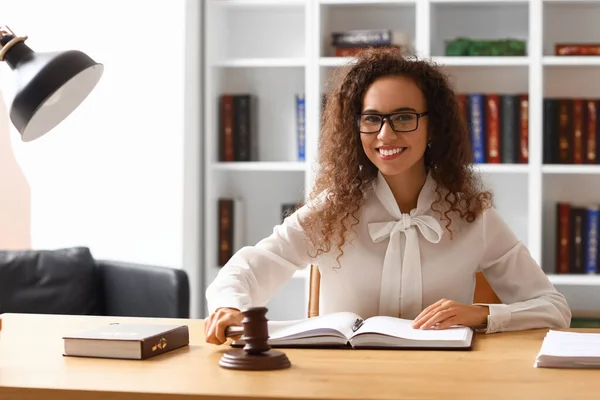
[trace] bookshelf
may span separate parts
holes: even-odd
[[[562,57],[552,55],[555,42],[600,42],[600,1],[506,0],[373,0],[209,0],[205,2],[204,75],[204,190],[203,196],[205,229],[204,260],[205,285],[209,284],[220,270],[217,264],[217,198],[238,197],[244,199],[243,244],[252,245],[269,234],[280,219],[280,204],[301,201],[310,189],[314,176],[319,127],[320,99],[329,75],[335,69],[352,62],[352,57],[333,57],[329,34],[335,31],[384,28],[399,29],[409,33],[418,56],[433,59],[449,73],[458,92],[525,93],[529,96],[528,164],[474,164],[494,193],[496,207],[560,291],[566,294],[575,314],[579,311],[600,316],[600,296],[595,294],[600,283],[599,275],[555,275],[556,201],[600,203],[600,165],[543,165],[543,97],[600,97],[600,57]],[[223,92],[251,92],[258,97],[258,162],[220,162],[218,157],[219,97]],[[489,39],[510,37],[527,41],[527,55],[510,57],[449,57],[444,55],[444,41],[458,36],[468,36]],[[308,274],[304,271],[295,276],[275,297],[269,305],[271,319],[305,317],[308,289]],[[305,96],[306,161],[297,161],[296,153],[295,97],[298,93]]]

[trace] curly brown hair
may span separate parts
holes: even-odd
[[[338,260],[343,254],[342,248],[348,239],[347,235],[358,222],[357,214],[363,203],[366,191],[377,176],[378,169],[367,157],[362,146],[356,120],[362,109],[362,99],[369,86],[379,78],[387,76],[404,76],[412,79],[423,92],[428,109],[430,145],[425,154],[425,163],[437,185],[435,199],[431,206],[444,222],[452,238],[452,213],[456,213],[465,221],[472,222],[483,210],[491,205],[491,192],[483,191],[479,177],[472,170],[473,155],[467,125],[461,114],[456,95],[448,78],[435,63],[421,60],[414,56],[407,57],[396,49],[381,48],[365,50],[358,55],[355,63],[338,71],[333,80],[333,88],[327,97],[322,117],[322,127],[319,142],[319,169],[313,190],[309,197],[309,204],[325,193],[327,201],[321,202],[304,217],[301,223],[317,256],[330,250],[333,243],[339,250]]]

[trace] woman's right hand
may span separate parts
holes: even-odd
[[[228,326],[242,326],[243,315],[240,310],[233,308],[219,308],[205,320],[205,333],[207,342],[213,344],[220,345],[226,342],[227,338],[225,335],[225,331]]]

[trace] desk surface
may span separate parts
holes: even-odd
[[[220,368],[218,362],[223,351],[229,350],[229,346],[216,346],[205,343],[202,320],[162,320],[142,319],[137,321],[169,324],[175,322],[186,323],[190,326],[191,346],[142,361],[75,358],[62,356],[62,335],[112,322],[132,320],[117,318],[4,314],[0,342],[0,399],[112,399],[181,399],[198,398],[243,399],[323,399],[480,398],[596,398],[600,390],[600,376],[598,370],[533,369],[533,362],[540,348],[546,330],[494,334],[490,335],[476,334],[473,351],[386,351],[356,350],[285,350],[293,365],[290,369],[278,371],[233,371]]]

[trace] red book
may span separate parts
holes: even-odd
[[[528,119],[529,115],[528,100],[528,94],[522,94],[520,97],[520,140],[519,163],[528,163]]]
[[[501,163],[500,154],[500,131],[499,108],[499,95],[490,94],[486,96],[486,125],[487,141],[486,139],[487,147],[487,163]]]

